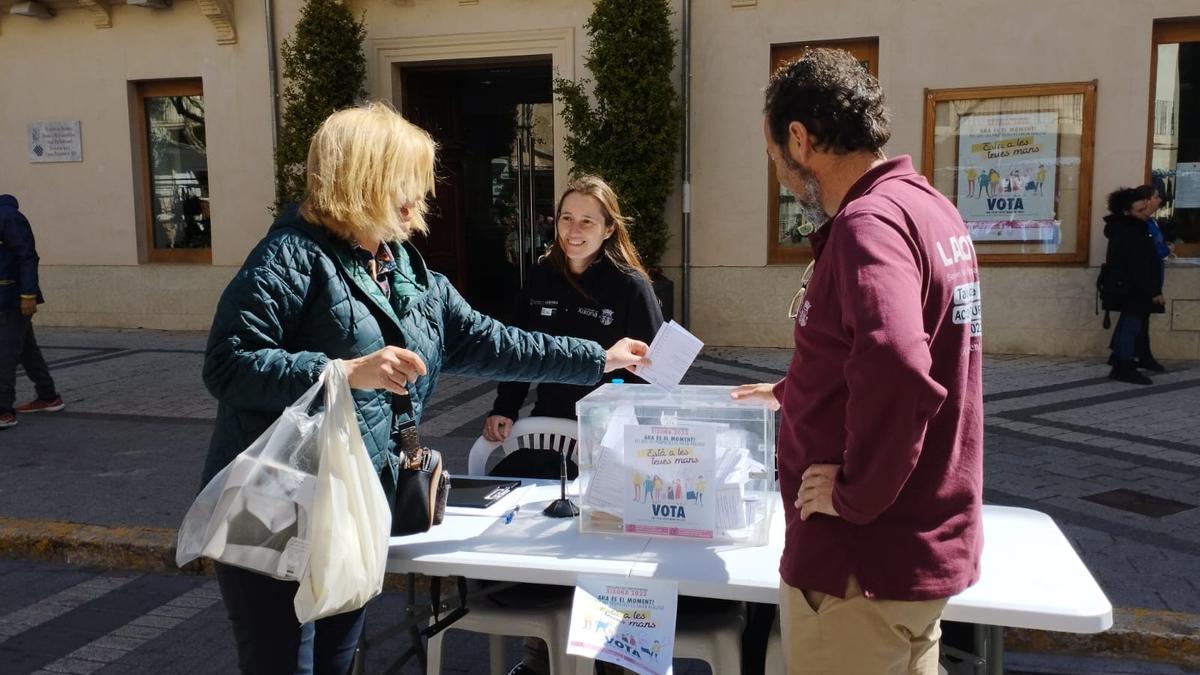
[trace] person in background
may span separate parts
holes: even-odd
[[[742,385],[733,391],[734,399],[757,399],[782,410],[777,460],[785,513],[785,544],[780,566],[780,621],[788,673],[937,674],[941,615],[948,599],[979,580],[982,544],[983,432],[981,321],[978,274],[972,243],[957,209],[914,170],[909,156],[886,158],[883,149],[891,134],[880,83],[844,50],[812,49],[776,70],[767,87],[763,121],[767,152],[781,181],[820,228],[811,237],[816,262],[795,317],[793,358],[780,382]]]
[[[441,372],[591,385],[606,372],[645,365],[646,343],[622,337],[607,351],[594,341],[530,332],[507,326],[472,309],[443,275],[430,270],[408,239],[425,230],[426,198],[434,189],[435,144],[429,135],[384,104],[335,112],[323,122],[309,145],[306,191],[300,206],[284,210],[221,295],[211,328],[203,368],[204,383],[218,401],[217,419],[202,478],[205,484],[276,421],[283,410],[313,385],[331,359],[344,360],[365,447],[377,470],[388,502],[393,503],[399,460],[392,432],[393,410],[393,396],[409,396],[415,421],[424,414]],[[365,608],[298,625],[292,603],[299,584],[217,563],[216,575],[237,643],[239,666],[243,673],[345,675],[350,669],[363,626]]]
[[[1162,194],[1158,183],[1143,186],[1138,187],[1139,196],[1145,196],[1145,203],[1136,215],[1145,219],[1148,232],[1154,241],[1158,259],[1159,285],[1165,288],[1165,261],[1170,257],[1171,252],[1163,233],[1154,215],[1162,205]],[[1139,334],[1135,347],[1137,367],[1155,372],[1165,372],[1165,367],[1155,359],[1150,347],[1150,334],[1148,316],[1146,325]]]
[[[512,324],[525,329],[595,340],[603,344],[626,335],[649,343],[663,323],[661,308],[629,235],[626,218],[622,216],[615,191],[598,176],[584,175],[571,180],[556,206],[556,237],[534,267],[518,300]],[[530,382],[499,382],[496,399],[484,423],[483,436],[494,443],[506,440],[528,393]],[[541,382],[536,389],[536,401],[531,415],[575,419],[575,402],[597,387]]]
[[[572,179],[557,202],[555,235],[549,248],[532,269],[525,287],[518,298],[513,324],[525,329],[608,342],[619,334],[650,342],[663,322],[661,308],[629,234],[615,191],[598,176],[584,175]],[[497,396],[481,432],[486,439],[500,444],[509,436],[531,385],[526,381],[510,381],[497,384]],[[575,402],[600,385],[583,386],[544,382],[537,385],[533,415],[575,419]],[[504,476],[554,478],[560,476],[560,461],[543,451],[519,450],[507,456],[492,472]],[[548,649],[542,641],[525,637],[522,657],[508,675],[546,675],[549,671]],[[525,606],[558,602],[569,589],[524,584],[514,590]]]
[[[1148,352],[1148,338],[1141,335],[1147,329],[1149,314],[1165,312],[1165,300],[1162,290],[1162,261],[1145,219],[1152,192],[1137,188],[1119,188],[1107,196],[1109,214],[1104,217],[1104,233],[1108,241],[1105,266],[1108,279],[1106,295],[1103,299],[1105,309],[1121,312],[1110,342],[1112,353],[1109,362],[1112,366],[1108,378],[1141,385],[1152,385],[1152,380],[1137,371],[1138,343],[1144,340]]]
[[[58,392],[35,336],[32,319],[44,299],[40,290],[38,274],[39,257],[36,250],[35,239],[29,222],[19,209],[19,203],[13,195],[3,194],[0,198],[0,430],[17,426],[17,413],[53,412],[63,410],[65,405]],[[35,385],[35,399],[15,407],[16,369],[19,364]]]

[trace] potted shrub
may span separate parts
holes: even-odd
[[[281,96],[284,106],[276,153],[276,212],[303,197],[306,177],[305,170],[309,143],[321,123],[334,112],[354,105],[365,96],[366,60],[361,48],[366,32],[364,22],[356,19],[349,8],[337,0],[306,0],[293,35],[284,41],[281,48],[285,85]]]

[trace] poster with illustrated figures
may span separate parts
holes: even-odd
[[[678,587],[675,581],[592,575],[578,575],[568,635],[567,653],[616,664],[639,675],[671,675],[677,613]]]
[[[714,473],[716,466],[716,426],[697,424],[685,426],[630,425],[625,428],[624,463],[628,479],[624,516],[625,532],[630,533],[713,539],[715,527]]]
[[[974,114],[961,116],[958,144],[957,206],[974,242],[1058,241],[1058,231],[1055,208],[1058,126],[1058,113],[1053,111],[1023,113]]]

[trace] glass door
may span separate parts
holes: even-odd
[[[429,216],[430,234],[414,241],[433,270],[446,274],[475,309],[503,320],[508,319],[532,266],[553,238],[554,199],[552,72],[548,62],[476,66],[415,67],[403,70],[405,115],[430,132],[438,143],[438,186]]]
[[[515,269],[518,288],[524,288],[530,268],[545,251],[554,238],[554,194],[552,129],[553,117],[552,106],[548,103],[521,103],[514,106],[513,117],[515,122],[509,151],[503,156],[492,158],[493,176],[491,187],[494,208],[498,218],[495,223],[505,234],[505,259]]]

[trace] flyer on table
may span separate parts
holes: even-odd
[[[624,516],[625,532],[634,533],[713,539],[715,526],[715,501],[709,492],[714,485],[714,473],[716,466],[716,426],[704,424],[694,424],[686,426],[630,425],[625,428],[624,465],[628,473],[628,494]]]
[[[677,583],[673,581],[593,575],[580,575],[577,580],[568,639],[567,653],[610,662],[642,675],[670,675],[676,623],[678,590]]]

